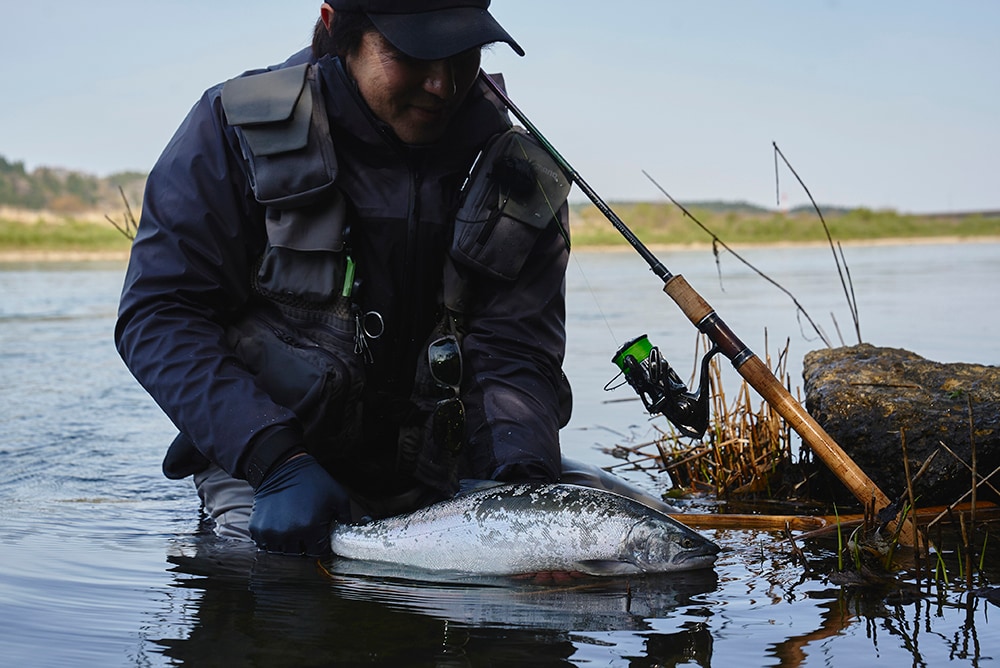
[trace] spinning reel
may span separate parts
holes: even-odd
[[[663,414],[684,436],[700,439],[707,429],[710,417],[708,368],[712,357],[721,351],[714,345],[701,360],[699,387],[697,393],[692,393],[669,364],[661,355],[658,348],[651,345],[645,333],[625,343],[611,360],[622,372],[626,381],[637,393],[650,414]]]

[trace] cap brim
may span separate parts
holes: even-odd
[[[399,50],[412,57],[423,60],[436,60],[450,57],[462,52],[496,42],[506,42],[519,56],[524,56],[525,52],[485,9],[470,7],[448,9],[407,14],[369,14],[370,19],[382,35]]]

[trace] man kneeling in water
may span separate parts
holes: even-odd
[[[115,336],[118,349],[131,371],[180,430],[163,464],[169,478],[191,476],[219,535],[249,539],[272,553],[321,555],[329,551],[330,524],[407,512],[455,494],[459,479],[554,482],[564,476],[558,434],[570,415],[570,389],[561,369],[565,350],[564,277],[569,251],[566,199],[570,183],[529,135],[511,127],[505,108],[478,78],[482,47],[503,41],[523,56],[521,48],[488,12],[489,0],[331,0],[322,5],[311,46],[279,65],[245,74],[208,90],[194,106],[151,171],[123,290]]]

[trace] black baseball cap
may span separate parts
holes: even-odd
[[[526,53],[487,11],[491,0],[326,0],[334,10],[363,12],[368,16],[381,34],[394,46],[406,55],[423,60],[436,60],[450,57],[467,50],[496,42],[505,42],[522,57]]]

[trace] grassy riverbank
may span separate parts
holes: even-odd
[[[712,233],[728,245],[748,244],[825,243],[827,239],[822,223],[814,211],[781,212],[738,206],[725,210],[718,206],[687,206],[689,212],[711,232],[706,231],[674,205],[657,203],[619,203],[611,206],[627,226],[647,245],[695,245],[712,243]],[[964,214],[918,215],[865,209],[832,210],[823,214],[833,240],[844,242],[862,242],[889,239],[967,239],[1000,236],[1000,211]],[[574,246],[615,245],[626,243],[618,232],[593,205],[574,206],[571,219]]]
[[[127,257],[131,242],[100,213],[76,216],[62,216],[44,212],[6,209],[0,211],[0,260],[35,259],[111,259]],[[912,215],[864,209],[825,211],[824,216],[835,242],[873,242],[886,239],[900,240],[1000,238],[1000,212],[929,215]],[[709,230],[728,245],[803,243],[826,243],[826,233],[814,211],[779,212],[741,206],[691,205],[687,209]],[[670,203],[613,203],[612,207],[629,228],[648,246],[694,246],[712,244],[712,236]],[[571,229],[574,248],[626,245],[624,239],[592,204],[576,204],[571,209]],[[119,223],[124,216],[112,216]]]
[[[18,260],[109,259],[127,258],[131,242],[107,220],[97,214],[65,216],[39,211],[3,209],[0,213],[0,261],[14,261]]]

